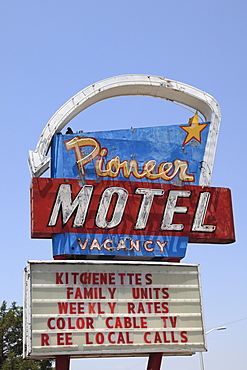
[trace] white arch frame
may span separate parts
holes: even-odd
[[[102,100],[114,97],[135,95],[155,97],[180,103],[199,111],[204,116],[207,121],[211,121],[208,139],[205,150],[200,178],[199,185],[204,186],[209,186],[211,178],[220,124],[221,116],[220,108],[217,102],[211,95],[196,88],[183,83],[167,79],[163,77],[144,75],[124,75],[109,78],[98,82],[82,90],[70,99],[60,108],[57,111],[48,122],[42,132],[35,151],[29,151],[29,165],[32,176],[37,177],[41,176],[49,167],[50,158],[47,155],[53,136],[60,131],[78,114],[90,106]]]

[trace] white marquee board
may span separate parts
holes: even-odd
[[[53,357],[57,355],[68,355],[74,357],[146,356],[154,352],[161,352],[165,355],[190,355],[199,351],[205,351],[205,339],[202,310],[199,266],[195,264],[184,264],[149,262],[96,261],[29,261],[24,271],[25,285],[24,320],[24,358],[38,358]]]

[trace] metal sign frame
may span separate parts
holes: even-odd
[[[199,351],[206,351],[204,325],[201,298],[201,288],[199,266],[195,264],[158,263],[152,262],[148,264],[141,262],[101,261],[29,261],[24,272],[25,285],[24,302],[24,358],[37,359],[68,355],[75,358],[84,357],[105,357],[146,356],[152,353],[161,352],[165,355],[191,355]],[[69,327],[69,322],[77,317],[81,320],[89,320],[93,327]],[[83,290],[86,286],[88,295],[91,288],[91,297],[66,296]],[[151,294],[153,298],[141,296],[140,291],[138,297],[133,295],[133,290],[143,289],[146,285],[146,293]],[[119,326],[120,322],[124,317],[136,323],[131,326]],[[101,274],[107,276],[111,280],[109,285],[100,282]],[[70,313],[60,308],[71,303],[74,307]],[[84,313],[75,312],[75,308],[78,303],[83,306]],[[138,306],[142,311],[145,306],[145,313],[137,313]],[[43,283],[42,277],[45,273],[47,282]],[[143,325],[138,325],[137,320],[143,320]],[[66,327],[62,329],[61,324],[67,322]],[[45,312],[39,312],[40,308],[45,307]],[[113,311],[113,304],[108,302],[116,302]],[[121,340],[116,339],[120,334]],[[118,319],[118,325],[114,320]],[[100,342],[104,337],[104,343]],[[88,281],[89,275],[92,280]]]

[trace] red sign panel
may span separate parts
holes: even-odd
[[[95,181],[88,181],[82,188],[79,184],[79,180],[72,179],[33,178],[31,190],[31,207],[32,213],[31,228],[32,238],[51,238],[53,234],[62,233],[84,233],[92,234],[96,233],[107,234],[141,235],[178,236],[189,237],[189,242],[208,243],[230,243],[235,241],[230,189],[194,186],[187,185],[181,187],[158,183],[144,182],[115,181],[103,180],[99,182]]]

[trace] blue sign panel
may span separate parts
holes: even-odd
[[[102,183],[106,182],[108,187],[101,197],[96,224],[102,225],[103,233],[88,234],[75,232],[71,229],[69,233],[53,234],[53,255],[76,255],[136,257],[149,259],[156,258],[175,258],[180,259],[185,256],[188,237],[175,236],[179,228],[173,219],[176,213],[186,213],[185,207],[179,207],[179,196],[186,196],[179,193],[168,201],[163,222],[169,224],[167,230],[174,231],[174,236],[166,236],[157,229],[153,235],[119,234],[114,234],[114,229],[127,202],[124,190],[120,187],[119,182],[130,182],[134,184],[135,192],[142,195],[142,201],[140,205],[138,223],[139,228],[143,230],[148,222],[148,212],[152,209],[155,196],[163,196],[162,190],[149,189],[147,184],[170,184],[181,190],[184,185],[198,185],[210,123],[199,123],[197,114],[185,125],[178,125],[108,131],[66,134],[59,134],[54,136],[52,146],[52,159],[51,178],[78,179],[82,188],[89,182]],[[69,201],[70,210],[74,210],[72,197]],[[109,180],[112,186],[110,191]],[[138,228],[136,223],[133,228]],[[118,185],[114,187],[116,180]],[[131,211],[131,205],[127,208]],[[61,203],[57,202],[59,208]],[[79,207],[75,203],[74,207]]]

